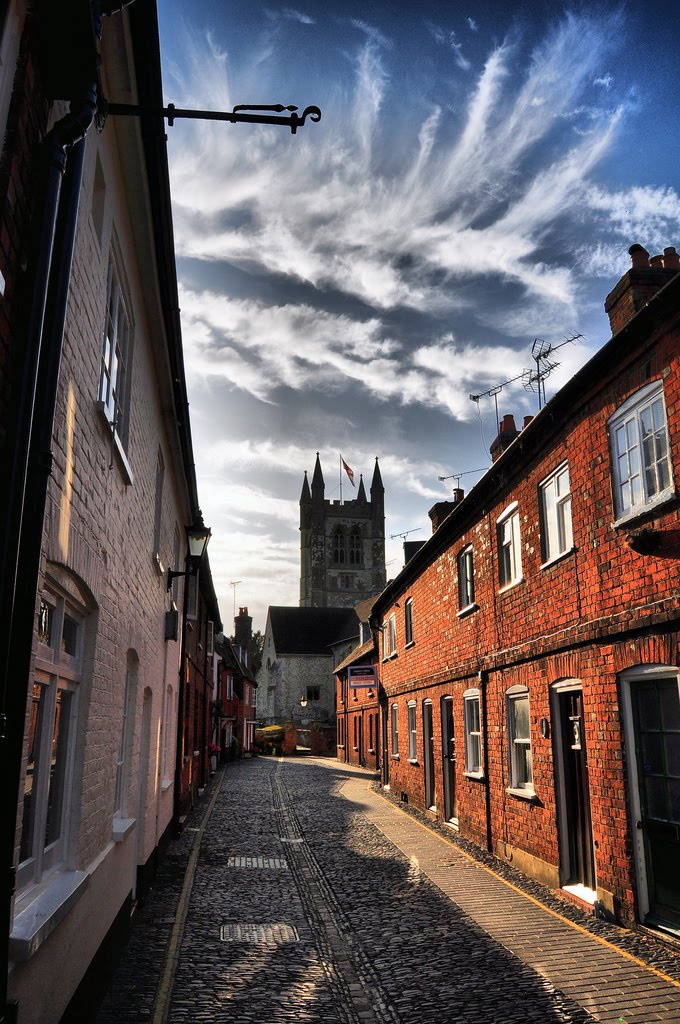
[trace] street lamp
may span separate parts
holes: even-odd
[[[181,576],[185,577],[183,601],[181,643],[178,688],[178,703],[175,770],[173,804],[173,831],[178,834],[179,830],[181,783],[184,749],[184,727],[186,667],[186,644],[189,586],[189,577],[197,574],[211,535],[211,529],[204,526],[200,510],[194,522],[187,530],[187,551],[184,571],[168,569],[167,576],[167,590],[170,591],[174,579]]]
[[[299,704],[302,709],[306,708],[308,703],[308,699],[303,695],[301,695],[299,700]]]

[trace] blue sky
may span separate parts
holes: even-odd
[[[680,20],[676,3],[566,7],[554,2],[392,3],[229,4],[159,0],[166,100],[182,106],[227,110],[240,103],[318,104],[323,119],[292,134],[284,128],[181,122],[168,131],[181,308],[199,488],[205,519],[213,528],[211,562],[225,625],[230,632],[234,593],[262,629],[268,604],[297,604],[299,593],[299,496],[303,477],[320,450],[328,497],[338,498],[338,454],[369,479],[378,454],[387,496],[388,578],[402,566],[402,540],[429,536],[428,508],[449,495],[455,473],[467,491],[487,465],[496,422],[493,401],[468,399],[529,369],[534,338],[557,344],[577,333],[583,338],[558,350],[559,366],[546,382],[548,398],[610,337],[603,299],[629,264],[627,247],[638,241],[653,253],[680,243],[679,86]],[[537,410],[537,398],[520,380],[499,395],[499,412],[521,417]]]

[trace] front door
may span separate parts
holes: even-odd
[[[429,808],[434,808],[435,804],[434,770],[434,749],[433,726],[432,705],[431,701],[425,701],[423,705],[423,728],[424,750],[425,805]]]
[[[631,687],[641,819],[634,824],[642,833],[647,881],[649,916],[653,922],[667,923],[675,928],[680,927],[680,693],[677,678],[669,677],[634,682]]]
[[[363,711],[358,714],[358,727],[359,731],[358,736],[358,758],[360,766],[365,767],[364,738],[364,716]]]
[[[563,793],[563,822],[565,833],[565,843],[563,849],[563,885],[581,885],[590,890],[595,890],[595,872],[590,805],[586,743],[583,725],[583,697],[581,689],[571,689],[559,693],[559,714],[561,734]]]
[[[444,696],[441,701],[442,760],[444,804],[444,816],[446,821],[457,821],[457,806],[455,782],[455,768],[456,756],[453,711],[453,698],[449,696]]]

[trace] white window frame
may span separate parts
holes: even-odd
[[[663,383],[658,380],[641,388],[617,409],[607,422],[610,443],[611,471],[615,522],[624,522],[646,512],[673,497],[675,493]],[[651,435],[653,451],[645,450],[644,424],[643,418],[651,412],[658,422]]]
[[[106,310],[103,333],[99,391],[98,395],[100,407],[111,429],[119,453],[124,460],[127,447],[129,420],[129,402],[133,328],[129,302],[127,301],[117,260],[112,253],[109,263]]]
[[[390,708],[390,719],[391,755],[394,759],[399,757],[398,712],[398,707],[397,703],[393,703]]]
[[[509,792],[530,799],[535,796],[533,777],[533,764],[531,738],[531,714],[530,696],[528,688],[524,686],[513,686],[505,692],[508,735]],[[526,736],[519,736],[516,732],[516,718],[515,709],[518,703],[526,701],[527,711],[528,727]]]
[[[396,653],[396,613],[391,613],[387,620],[383,622],[382,628],[383,646],[383,660],[393,657]]]
[[[413,600],[410,596],[405,602],[404,609],[404,620],[405,642],[406,647],[412,646],[414,643],[413,618]]]
[[[408,702],[407,708],[408,716],[408,757],[410,762],[417,763],[417,705],[415,699]]]
[[[127,819],[129,815],[129,788],[133,747],[136,703],[138,664],[136,657],[130,652],[128,656],[128,663],[125,678],[119,746],[117,755],[114,794],[114,819]]]
[[[539,486],[541,517],[541,536],[543,564],[549,564],[573,550],[572,503],[568,463],[565,461],[552,472]]]
[[[497,518],[498,574],[501,591],[513,586],[522,581],[521,537],[520,532],[520,522],[518,502],[514,502]]]
[[[474,587],[474,566],[473,545],[468,543],[459,553],[457,557],[459,614],[463,614],[476,607]]]
[[[162,525],[163,497],[165,466],[162,450],[159,445],[157,455],[155,487],[154,522],[153,545],[153,557],[161,574],[165,571],[162,562],[160,549],[161,545]]]
[[[463,695],[464,705],[465,770],[467,776],[475,778],[484,778],[483,761],[481,709],[481,695],[479,689],[470,689],[465,691]]]

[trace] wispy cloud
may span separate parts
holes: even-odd
[[[471,17],[467,17],[466,20],[470,30],[473,32],[478,32],[478,25],[476,21]]]
[[[602,87],[606,90],[610,89],[613,82],[613,77],[610,73],[600,77],[595,78],[593,84]]]

